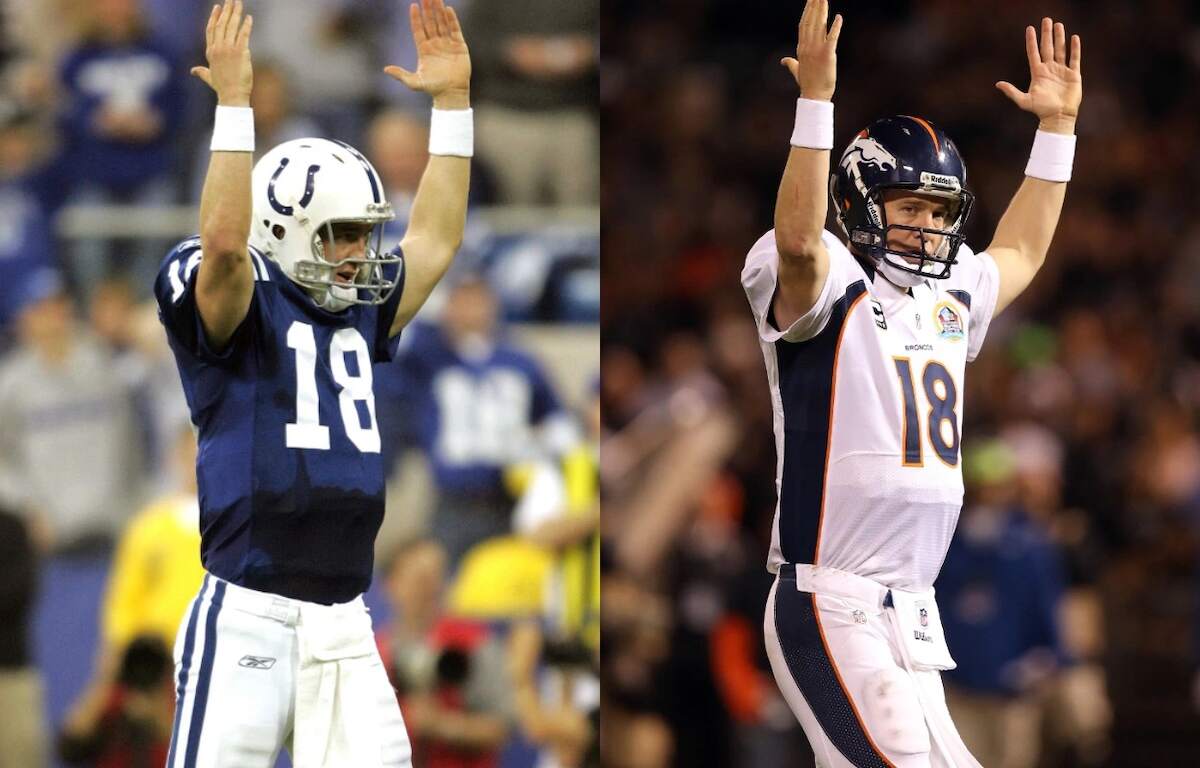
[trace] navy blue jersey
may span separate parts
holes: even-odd
[[[217,352],[208,345],[194,297],[201,252],[198,237],[180,243],[164,260],[154,287],[160,314],[175,356],[192,418],[200,433],[197,467],[201,513],[202,561],[209,573],[248,588],[320,603],[346,602],[368,588],[373,564],[373,543],[384,512],[385,474],[374,400],[372,363],[389,360],[395,348],[388,335],[403,289],[402,264],[399,285],[385,305],[353,306],[339,313],[324,311],[272,261],[251,247],[250,253],[255,275],[254,292],[247,315],[224,350]]]
[[[936,583],[937,597],[945,634],[958,668],[944,673],[947,678],[972,691],[1007,696],[1021,693],[1023,682],[1013,674],[1019,663],[1033,658],[1035,653],[1049,654],[1062,664],[1070,660],[1060,638],[1058,615],[1064,589],[1061,555],[1056,545],[1020,506],[1004,510],[964,510],[965,516],[956,531]]]
[[[555,416],[568,419],[548,378],[534,358],[502,339],[476,359],[460,354],[439,327],[414,326],[407,347],[397,360],[378,369],[380,397],[395,414],[393,422],[411,431],[429,458],[437,486],[445,493],[483,494],[502,492],[502,472],[508,465],[529,459],[543,449],[533,431]]]
[[[66,54],[59,72],[64,106],[60,121],[65,154],[75,176],[113,190],[129,191],[148,181],[171,174],[174,168],[175,141],[187,110],[188,77],[177,56],[168,46],[153,38],[145,38],[122,44],[95,42],[82,43]],[[111,137],[97,129],[97,120],[102,111],[114,103],[143,104],[161,119],[160,129],[145,141],[134,141]]]

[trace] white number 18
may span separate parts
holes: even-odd
[[[343,328],[334,333],[329,344],[330,366],[334,381],[340,386],[339,407],[347,438],[363,453],[380,453],[380,441],[373,394],[371,361],[366,341],[354,328]],[[330,446],[329,427],[320,424],[319,409],[319,394],[316,381],[316,344],[312,325],[295,320],[288,329],[287,346],[295,351],[297,388],[296,393],[296,421],[285,425],[285,443],[288,448],[328,450]],[[356,356],[358,373],[352,376],[347,369],[345,355],[348,351]],[[365,402],[369,418],[368,426],[362,426],[356,404],[359,400]]]

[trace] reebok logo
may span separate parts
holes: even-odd
[[[256,669],[270,669],[276,662],[275,658],[246,655],[241,658],[238,663],[241,667]]]

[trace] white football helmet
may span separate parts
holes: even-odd
[[[290,140],[273,148],[256,163],[252,177],[252,199],[253,219],[249,243],[275,260],[292,280],[305,289],[320,307],[337,312],[353,304],[383,304],[395,289],[398,281],[388,279],[383,267],[401,261],[399,257],[384,257],[381,248],[384,225],[395,217],[391,205],[385,200],[383,186],[372,164],[349,144],[320,138]],[[333,225],[344,222],[361,223],[370,227],[366,250],[361,258],[349,258],[336,265],[325,257],[325,243],[334,243]],[[336,268],[347,264],[358,266],[353,286],[335,281]]]

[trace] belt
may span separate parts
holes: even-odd
[[[880,609],[890,602],[890,589],[884,585],[862,576],[836,569],[805,564],[786,565],[780,567],[780,576],[785,578],[793,574],[799,590],[816,594],[828,595],[856,600]]]
[[[314,617],[319,614],[323,620],[336,620],[338,616],[354,613],[361,613],[366,610],[361,595],[346,603],[331,605],[324,605],[258,591],[227,582],[226,583],[223,605],[274,620],[289,626],[296,626],[301,620],[302,616]]]

